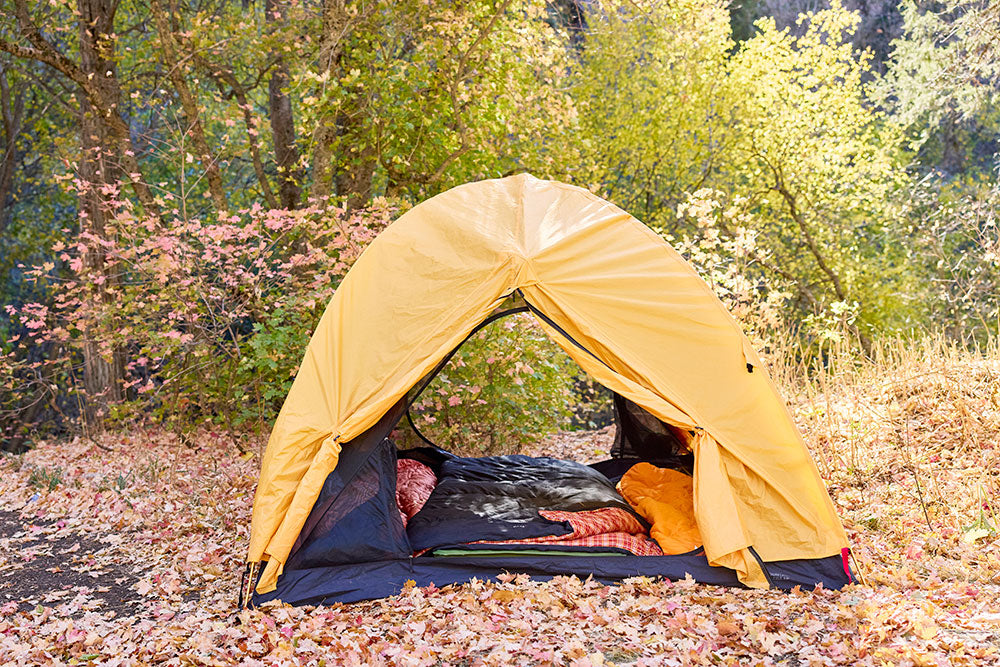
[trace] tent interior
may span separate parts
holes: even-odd
[[[460,456],[419,430],[412,414],[413,406],[461,347],[487,326],[511,315],[526,314],[546,324],[545,331],[601,361],[515,291],[362,435],[345,444],[289,554],[275,590],[251,595],[252,605],[278,598],[289,604],[326,604],[376,598],[396,594],[408,583],[442,586],[516,572],[540,579],[569,574],[611,582],[634,576],[690,577],[708,584],[743,586],[736,571],[708,564],[694,513],[694,432],[665,422],[609,388],[615,437],[607,459],[589,464],[516,454],[501,456]],[[845,556],[764,563],[750,547],[770,586],[787,589],[797,586],[839,587],[853,580]],[[399,447],[401,434],[410,446]]]

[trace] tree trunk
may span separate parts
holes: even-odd
[[[321,119],[318,127],[314,130],[313,143],[312,170],[312,181],[310,191],[310,199],[319,201],[333,194],[333,146],[336,140],[336,127],[328,121]]]
[[[363,186],[365,179],[363,175],[364,169],[356,176],[342,173],[345,168],[345,161],[334,152],[339,138],[345,134],[343,124],[348,118],[342,111],[317,120],[317,126],[313,132],[312,180],[310,197],[319,200],[334,194],[343,196],[351,194],[356,187]],[[367,20],[377,7],[377,3],[371,3],[358,11],[357,7],[348,8],[346,0],[324,0],[318,60],[318,68],[321,73],[327,74],[330,81],[338,80],[342,66],[341,61],[345,42],[356,26]],[[365,200],[372,189],[369,177]],[[370,157],[373,171],[375,158]]]
[[[309,198],[320,201],[333,193],[334,156],[333,147],[336,141],[337,131],[335,118],[320,117],[316,121],[316,126],[313,132],[312,180]],[[338,74],[342,43],[344,16],[345,16],[343,0],[325,0],[324,5],[318,59],[318,68],[321,74],[328,74],[331,81]]]
[[[25,105],[25,86],[19,86],[13,92],[8,83],[4,66],[0,63],[0,114],[2,114],[3,142],[0,146],[0,202],[0,236],[5,230],[9,221],[7,206],[13,186],[15,168],[22,157],[17,148],[17,141],[22,129]]]
[[[269,82],[269,112],[275,155],[275,159],[279,180],[279,196],[282,208],[293,209],[297,207],[301,196],[300,182],[302,177],[297,146],[293,112],[290,99],[286,91],[290,80],[287,66],[281,56],[277,55],[274,69]],[[277,23],[283,20],[283,9],[277,0],[265,0],[265,14],[267,23]]]
[[[350,211],[365,206],[371,198],[374,174],[377,156],[373,146],[368,143],[364,143],[355,150],[342,150],[342,154],[337,156],[335,183],[336,183],[336,194],[344,199],[344,204]],[[338,124],[341,135],[350,136],[359,134],[362,129],[359,125],[358,120],[342,113]],[[355,149],[350,140],[346,142],[341,142],[341,146],[348,145]]]
[[[121,349],[106,341],[110,327],[95,320],[112,307],[109,291],[118,283],[118,277],[107,268],[104,248],[89,242],[83,263],[94,277],[104,276],[103,284],[94,284],[87,307],[90,313],[85,321],[83,350],[84,363],[83,382],[86,399],[84,419],[91,428],[99,425],[109,406],[123,399],[124,358]],[[94,108],[88,95],[79,94],[81,143],[80,178],[84,185],[79,200],[81,215],[80,231],[103,239],[107,237],[106,217],[109,209],[101,185],[117,186],[124,175],[113,159],[130,147],[121,145],[119,140],[104,121],[102,111]],[[78,0],[80,40],[81,70],[91,79],[103,101],[117,109],[120,93],[115,72],[113,29],[116,0]]]

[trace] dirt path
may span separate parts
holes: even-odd
[[[138,579],[138,575],[114,564],[117,547],[102,542],[100,537],[70,526],[64,521],[23,521],[17,512],[0,509],[0,612],[9,613],[34,609],[41,605],[58,609],[61,614],[76,618],[88,612],[121,617],[134,614],[141,598],[132,587]]]

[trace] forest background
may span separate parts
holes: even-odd
[[[350,264],[380,230],[415,203],[458,184],[525,171],[589,188],[638,217],[681,250],[733,311],[765,356],[810,372],[828,364],[833,346],[865,360],[888,338],[933,338],[966,348],[987,346],[999,332],[1000,5],[983,0],[906,1],[534,0],[443,1],[233,0],[2,0],[0,43],[0,449],[21,451],[39,438],[154,422],[182,434],[206,427],[265,433],[281,405],[312,329]],[[565,425],[600,426],[599,394],[530,322],[510,320],[471,340],[416,406],[419,423],[443,443],[474,441],[490,451],[509,450]]]

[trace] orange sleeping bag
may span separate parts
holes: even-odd
[[[703,544],[694,516],[693,497],[693,479],[678,471],[654,466],[648,463],[638,463],[627,471],[619,483],[618,490],[626,501],[644,518],[651,524],[650,534],[666,555],[687,553],[699,547]]]

